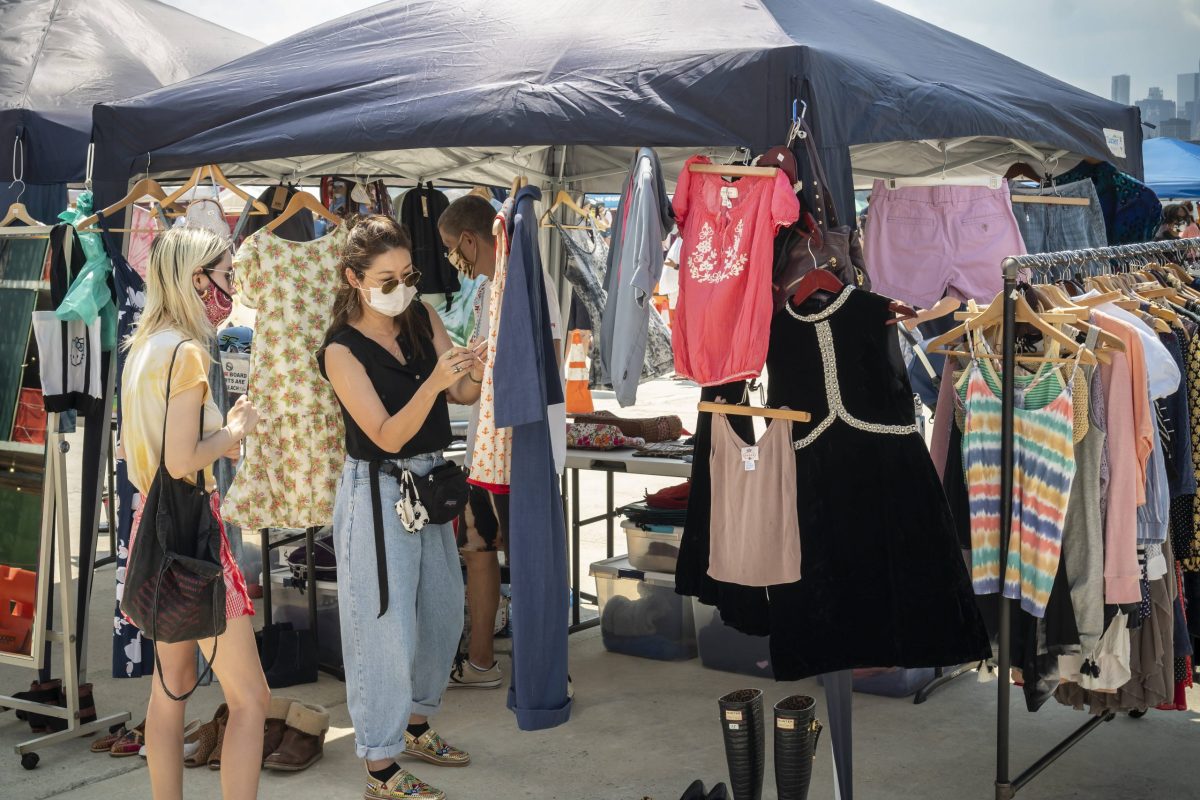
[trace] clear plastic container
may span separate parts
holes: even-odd
[[[683,531],[682,527],[640,524],[624,519],[621,524],[626,536],[628,558],[632,568],[645,571],[675,574]]]
[[[774,677],[770,659],[769,638],[753,636],[740,632],[724,623],[716,607],[703,604],[697,598],[690,598],[700,659],[703,666],[717,670],[771,679]]]
[[[321,663],[336,666],[343,665],[337,587],[337,582],[317,581],[317,618],[318,658]],[[275,569],[271,574],[272,622],[277,623],[291,623],[295,629],[309,629],[308,586],[301,592],[289,569]]]
[[[608,651],[659,660],[685,660],[697,657],[697,650],[691,604],[688,599],[676,594],[674,575],[636,570],[631,566],[626,556],[593,563],[589,572],[596,579],[603,644]]]

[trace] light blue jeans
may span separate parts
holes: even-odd
[[[400,498],[396,479],[381,473],[380,482],[389,592],[388,611],[380,618],[376,552],[368,462],[347,458],[336,496],[333,531],[338,567],[339,610],[349,711],[354,725],[357,757],[381,762],[399,756],[405,749],[404,733],[411,714],[430,716],[437,712],[452,668],[464,623],[464,587],[458,551],[451,524],[428,525],[416,535],[404,529],[393,507]],[[422,477],[444,461],[440,455],[429,454],[394,462]]]

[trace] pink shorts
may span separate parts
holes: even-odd
[[[210,494],[212,510],[220,526],[221,542],[221,558],[226,589],[226,619],[230,620],[245,616],[253,616],[255,612],[253,604],[249,596],[245,579],[232,554],[220,513],[220,497],[215,491]],[[131,558],[142,516],[142,510],[145,504],[145,495],[139,495],[139,501],[131,527],[129,550]]]
[[[990,303],[1003,287],[1001,264],[1006,257],[1027,253],[1013,213],[1007,183],[998,188],[963,186],[910,187],[891,189],[877,179],[871,197],[864,245],[866,265],[872,284],[872,291],[926,309],[948,294],[959,299]]]

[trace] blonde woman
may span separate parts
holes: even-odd
[[[129,478],[143,496],[149,491],[161,452],[172,478],[189,478],[203,468],[209,490],[214,489],[212,466],[219,457],[237,458],[241,440],[254,429],[259,417],[253,403],[243,396],[229,412],[224,425],[208,384],[209,348],[217,326],[231,313],[232,265],[228,245],[210,231],[181,227],[164,232],[152,243],[147,276],[146,306],[135,333],[123,345],[129,350],[122,383],[123,441]],[[221,560],[225,571],[227,624],[213,668],[224,694],[229,714],[222,750],[221,781],[224,800],[256,798],[262,758],[264,723],[270,695],[256,650],[251,621],[254,612],[242,574],[232,558],[222,526]],[[152,684],[145,733],[152,791],[155,800],[181,799],[185,702],[174,702],[163,690],[163,681],[174,695],[184,695],[196,682],[196,645],[210,655],[216,642],[156,643],[163,673]],[[136,548],[140,511],[135,519],[130,549]],[[165,396],[170,379],[170,407]],[[202,432],[196,426],[203,410]],[[219,500],[214,491],[214,514]]]

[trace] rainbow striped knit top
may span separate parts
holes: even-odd
[[[1073,440],[1073,377],[1046,403],[1044,393],[1035,391],[1048,376],[1054,375],[1054,364],[1047,362],[1033,378],[1018,378],[1014,415],[1014,469],[1012,495],[1012,524],[1003,582],[1003,596],[1021,601],[1022,608],[1037,618],[1043,617],[1060,561],[1063,528],[1076,467]],[[985,379],[978,361],[974,361],[959,392],[966,414],[962,444],[971,522],[973,586],[977,594],[995,593],[1001,589],[1000,557],[1001,399]]]

